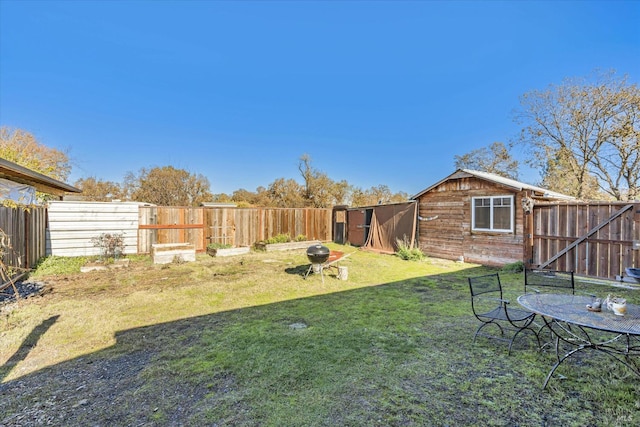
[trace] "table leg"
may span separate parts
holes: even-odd
[[[586,349],[593,349],[604,353],[626,366],[636,375],[640,378],[640,367],[630,359],[634,356],[640,356],[640,352],[638,348],[631,346],[631,336],[620,334],[610,339],[599,343],[587,341],[568,352],[560,358],[557,346],[556,351],[558,359],[547,376],[543,385],[543,389],[546,388],[554,372],[566,359],[579,352]],[[626,349],[615,348],[611,344],[617,341],[623,336],[626,337]],[[561,341],[570,342],[561,337],[556,331],[556,346]],[[575,335],[574,335],[577,339],[583,339]],[[562,329],[566,331],[563,327]]]

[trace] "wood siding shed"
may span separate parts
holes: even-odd
[[[567,199],[566,196],[495,175],[482,172],[461,169],[413,197],[418,203],[418,226],[419,246],[424,253],[430,256],[494,266],[499,266],[523,260],[525,239],[524,232],[524,224],[523,199],[533,197]],[[472,198],[477,197],[491,197],[493,196],[513,196],[513,232],[479,231],[472,229]]]

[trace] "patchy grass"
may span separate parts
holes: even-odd
[[[354,254],[341,263],[349,268],[349,281],[338,281],[330,271],[323,284],[318,276],[302,277],[308,267],[305,252],[257,253],[239,257],[215,258],[203,255],[194,263],[153,266],[148,259],[135,259],[128,269],[81,274],[73,272],[37,275],[47,284],[48,293],[3,309],[0,319],[0,396],[3,402],[0,425],[227,425],[231,426],[490,425],[632,425],[640,420],[640,386],[637,378],[601,354],[588,353],[564,364],[558,371],[566,380],[553,379],[545,392],[540,387],[556,356],[535,350],[534,340],[518,340],[510,357],[504,344],[481,339],[473,346],[472,337],[478,324],[471,314],[466,277],[495,271],[488,268],[433,259],[414,262],[330,244],[331,248]],[[515,299],[522,291],[522,274],[500,272],[509,298]],[[598,284],[580,284],[580,288],[605,296],[612,289]],[[632,291],[615,289],[631,302],[640,302]]]

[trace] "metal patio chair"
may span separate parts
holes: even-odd
[[[564,271],[540,269],[525,269],[525,274],[524,287],[525,293],[532,291],[538,293],[543,292],[570,293],[575,295],[575,288],[574,275],[573,271]]]
[[[473,313],[478,320],[482,323],[478,328],[474,336],[474,344],[478,336],[501,340],[509,342],[508,354],[510,354],[514,341],[521,332],[528,330],[534,334],[540,347],[538,332],[531,327],[535,317],[535,313],[520,308],[510,307],[510,301],[504,299],[499,273],[468,278],[471,295],[471,305]],[[500,331],[499,335],[487,333],[486,327],[491,328],[495,327]],[[508,331],[513,335],[504,335]]]

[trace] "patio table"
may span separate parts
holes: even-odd
[[[546,326],[553,334],[555,338],[557,361],[545,379],[544,390],[556,369],[568,358],[586,349],[597,350],[609,355],[619,362],[630,368],[640,378],[640,367],[637,360],[640,355],[640,306],[627,303],[627,311],[625,316],[619,316],[603,307],[601,312],[592,312],[587,309],[587,305],[592,303],[594,298],[590,296],[543,293],[529,293],[518,297],[519,304],[542,317]],[[573,347],[560,358],[559,347],[561,342],[567,343]],[[598,332],[607,332],[603,334]]]

